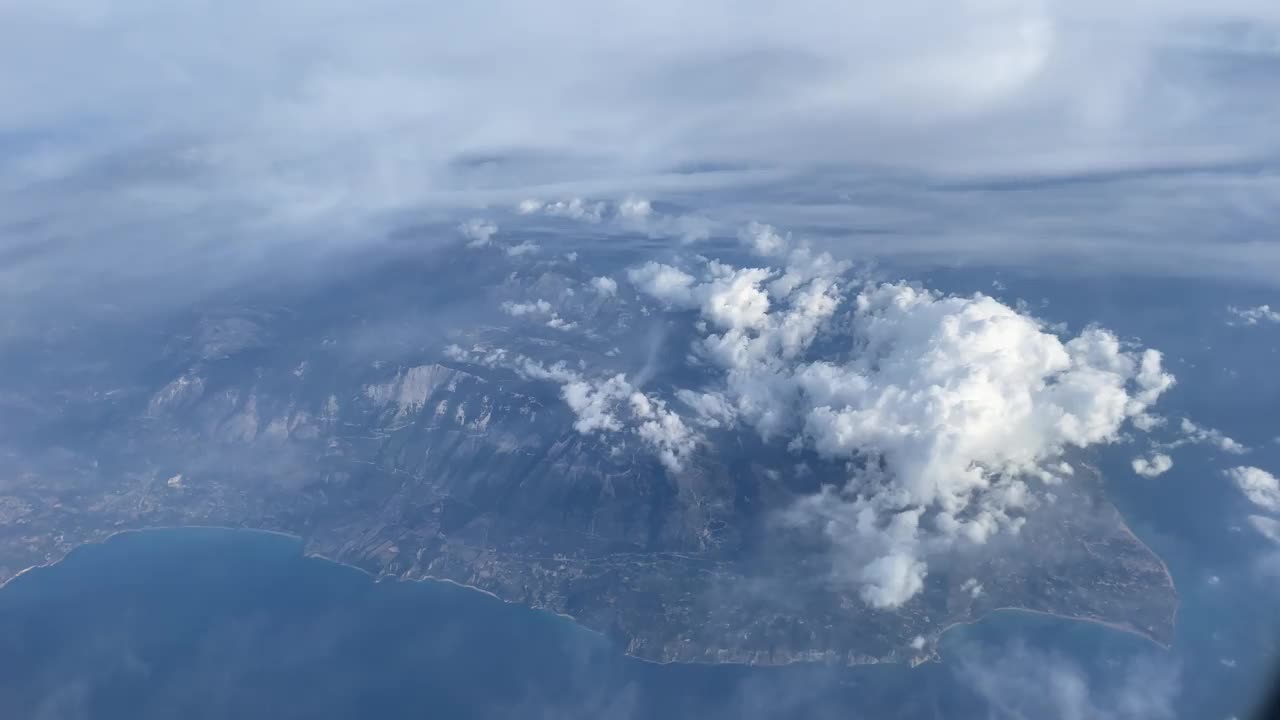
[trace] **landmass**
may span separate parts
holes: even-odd
[[[577,346],[553,333],[524,339],[488,317],[448,332],[423,308],[440,307],[452,288],[429,287],[422,268],[379,269],[377,278],[363,274],[323,291],[272,287],[180,313],[155,326],[112,317],[93,327],[66,328],[6,363],[14,369],[0,395],[6,426],[0,454],[0,584],[29,568],[56,562],[74,548],[131,529],[212,525],[284,532],[303,538],[305,551],[388,579],[449,581],[564,616],[614,639],[631,655],[650,661],[754,664],[919,662],[935,658],[937,639],[947,628],[1007,607],[1108,624],[1168,645],[1179,600],[1161,560],[1129,531],[1085,457],[1073,459],[1076,475],[1030,512],[1021,533],[932,562],[924,590],[898,609],[876,610],[830,579],[829,560],[811,538],[779,531],[770,520],[779,508],[847,472],[842,465],[810,460],[802,474],[789,451],[743,435],[717,437],[680,472],[671,472],[641,447],[621,447],[576,431],[554,385],[532,383],[508,371],[450,361],[439,350],[448,342],[514,344],[531,356],[573,355],[595,361],[643,354],[626,342],[647,332],[648,319],[598,298],[578,297],[577,316],[594,318],[593,329]],[[542,296],[571,285],[561,270],[544,269],[513,281],[491,270],[497,293],[519,289]],[[457,278],[485,274],[481,268],[455,268]]]

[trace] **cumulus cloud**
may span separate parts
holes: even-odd
[[[1250,523],[1258,533],[1269,540],[1280,545],[1280,520],[1270,517],[1258,515],[1251,515],[1248,519]]]
[[[639,436],[657,450],[660,461],[670,470],[677,471],[681,469],[683,460],[693,452],[697,439],[684,423],[679,415],[667,409],[665,401],[645,395],[639,392],[632,392],[629,397],[632,413],[639,421],[636,431]]]
[[[1217,429],[1203,427],[1187,418],[1183,418],[1179,424],[1184,437],[1167,444],[1163,447],[1176,448],[1186,444],[1206,444],[1211,445],[1228,454],[1240,455],[1249,452],[1248,448],[1235,440],[1227,436]]]
[[[983,591],[983,585],[975,578],[969,578],[962,583],[960,587],[961,591],[969,593],[971,597],[976,599],[982,595]]]
[[[675,238],[686,244],[703,240],[709,237],[714,225],[711,220],[700,215],[678,214],[669,214],[658,212],[648,200],[633,195],[626,198],[615,206],[613,214],[614,223],[623,230],[642,233],[653,238]]]
[[[534,242],[526,240],[516,245],[510,246],[504,249],[508,256],[515,257],[520,257],[538,252],[541,247]]]
[[[880,609],[900,605],[920,591],[927,573],[927,557],[962,542],[981,544],[1000,531],[1016,532],[1035,496],[1032,480],[1061,481],[1064,451],[1118,440],[1125,425],[1142,416],[1173,382],[1156,351],[1129,352],[1114,335],[1098,327],[1063,340],[1035,319],[986,296],[949,297],[902,283],[871,284],[854,290],[841,266],[803,246],[790,249],[771,240],[777,232],[752,225],[743,235],[773,255],[785,254],[785,268],[736,268],[711,259],[695,275],[651,261],[628,272],[637,289],[675,309],[696,309],[707,327],[697,352],[723,372],[720,385],[677,395],[705,425],[741,423],[796,450],[809,449],[829,458],[852,461],[858,469],[845,486],[828,488],[797,503],[783,515],[788,523],[825,532],[835,549],[835,576],[856,586],[865,602]],[[848,315],[843,334],[826,333],[824,353],[809,357],[814,342],[842,307]]]
[[[1173,463],[1172,459],[1169,455],[1161,453],[1154,453],[1149,458],[1143,457],[1135,458],[1131,463],[1134,472],[1142,477],[1153,478],[1160,476],[1169,470],[1173,467]]]
[[[687,426],[679,414],[669,409],[664,399],[640,390],[621,373],[599,377],[590,377],[559,362],[549,366],[526,356],[498,348],[473,347],[469,352],[453,344],[446,348],[446,354],[452,359],[474,363],[488,367],[508,369],[527,379],[553,382],[561,385],[561,396],[566,405],[575,414],[574,431],[587,435],[596,434],[637,438],[671,473],[680,472],[689,458],[702,441],[701,435]]]
[[[737,419],[737,410],[722,393],[710,392],[698,392],[683,388],[677,391],[677,398],[694,411],[698,423],[711,428],[727,427],[734,425]]]
[[[628,280],[641,292],[672,306],[678,307],[689,306],[692,302],[692,288],[695,282],[694,277],[672,266],[651,261],[639,267],[630,269],[627,273]]]
[[[569,331],[577,328],[577,323],[566,320],[556,313],[551,303],[543,299],[529,302],[504,301],[500,306],[503,312],[510,316],[519,318],[526,317],[546,317],[545,325],[553,329],[564,331]]]
[[[739,240],[756,254],[765,257],[769,257],[782,254],[790,245],[789,238],[781,237],[773,226],[753,221],[739,231]]]
[[[1017,533],[1049,485],[1069,481],[1073,474],[1064,452],[1119,441],[1125,429],[1149,421],[1152,407],[1174,383],[1157,350],[1130,348],[1104,328],[1090,327],[1073,337],[987,295],[951,296],[908,284],[855,281],[850,266],[762,225],[748,225],[741,236],[769,266],[739,267],[704,257],[682,267],[649,261],[630,268],[625,275],[638,293],[685,314],[697,334],[692,351],[710,372],[702,388],[673,387],[664,395],[639,390],[644,383],[621,374],[594,375],[559,364],[549,367],[523,356],[481,348],[461,352],[472,362],[510,369],[528,378],[558,383],[578,432],[640,442],[672,472],[683,472],[704,441],[698,429],[748,430],[799,455],[808,452],[846,463],[848,480],[798,500],[777,517],[783,526],[821,534],[831,545],[831,579],[854,589],[871,608],[896,608],[923,589],[931,559],[962,546],[981,545],[998,533]],[[1158,453],[1134,463],[1135,472],[1154,477],[1172,466],[1169,456]],[[557,317],[548,302],[505,303],[508,314]],[[1222,435],[1186,424],[1186,434],[1231,448]],[[592,279],[596,292],[617,292],[605,277]],[[975,583],[965,589],[976,597],[982,588]]]
[[[1228,324],[1237,325],[1253,326],[1263,323],[1280,323],[1280,311],[1274,310],[1267,304],[1244,308],[1233,306],[1227,308],[1232,317]]]
[[[600,295],[606,297],[612,297],[616,295],[618,286],[616,281],[611,278],[603,276],[592,277],[589,283],[593,290]]]
[[[569,331],[577,328],[577,322],[565,320],[557,314],[554,314],[547,320],[546,325],[550,328],[563,331]]]
[[[1260,468],[1248,466],[1239,466],[1225,471],[1226,475],[1251,502],[1259,507],[1271,512],[1280,512],[1280,480],[1270,473]]]
[[[550,303],[542,298],[532,302],[522,303],[510,301],[506,301],[502,303],[501,308],[503,312],[513,317],[522,317],[528,315],[549,315],[552,311],[552,307]]]
[[[517,206],[517,212],[524,215],[541,214],[552,217],[560,217],[590,223],[598,223],[603,219],[608,205],[602,201],[591,201],[578,197],[544,203],[533,199],[522,200]]]
[[[632,220],[641,220],[650,217],[653,213],[653,209],[651,203],[647,200],[633,196],[631,196],[619,203],[617,210],[619,216],[625,219]]]
[[[459,225],[459,231],[467,240],[467,247],[477,248],[487,246],[492,238],[498,231],[498,227],[494,223],[480,219],[471,219]]]
[[[624,375],[619,374],[599,382],[593,382],[577,379],[565,384],[563,388],[563,399],[577,417],[574,427],[578,432],[586,434],[603,430],[619,432],[623,427],[621,421],[615,416],[614,411],[619,402],[631,394],[632,389],[625,379]]]
[[[652,238],[674,238],[685,244],[695,243],[709,238],[715,226],[714,222],[708,218],[698,215],[683,214],[677,215],[667,215],[654,212],[638,219],[622,219],[623,227],[641,232]]]

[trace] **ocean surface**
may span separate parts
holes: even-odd
[[[603,638],[556,616],[511,605],[471,590],[443,583],[378,582],[356,570],[304,555],[299,540],[274,534],[220,529],[166,529],[121,534],[102,544],[79,548],[60,564],[27,572],[0,592],[0,718],[76,718],[717,718],[983,717],[991,692],[1020,693],[1028,688],[992,687],[1010,663],[1046,662],[1048,670],[1082,669],[1084,682],[1120,683],[1132,658],[1173,659],[1144,640],[1095,626],[1007,612],[946,634],[943,663],[920,666],[750,668],[733,666],[657,665],[626,658]],[[1011,702],[1034,703],[1043,699],[1035,694]]]

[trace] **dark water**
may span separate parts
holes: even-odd
[[[949,633],[943,645],[949,662],[913,669],[897,666],[844,669],[807,666],[760,668],[712,666],[661,666],[627,659],[603,639],[566,621],[447,584],[376,582],[360,572],[301,555],[300,543],[290,538],[254,532],[198,529],[136,532],[75,551],[64,563],[26,573],[0,592],[0,718],[728,718],[985,717],[985,703],[972,672],[988,671],[1014,648],[1029,648],[1040,659],[1049,651],[1122,659],[1151,651],[1149,643],[1097,627],[1014,614]],[[1104,677],[1120,666],[1101,664],[1089,671]]]

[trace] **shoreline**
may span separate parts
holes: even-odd
[[[1046,611],[1014,606],[1003,606],[988,610],[976,617],[951,623],[942,628],[937,634],[935,643],[940,642],[942,637],[951,630],[957,627],[974,625],[987,620],[998,613],[1020,613],[1052,618],[1057,620],[1092,624],[1101,626],[1113,631],[1119,632],[1138,637],[1155,645],[1167,651],[1172,649],[1173,643],[1167,644],[1136,628],[1097,618],[1082,616],[1072,616]]]
[[[1133,531],[1120,507],[1108,497],[1106,501],[1113,509],[1118,517],[1121,530],[1150,555],[1159,565],[1174,597],[1174,608],[1170,619],[1170,623],[1176,640],[1177,621],[1182,603],[1181,594],[1165,559]],[[1090,463],[1082,462],[1089,470],[1093,472],[1103,485],[1105,490],[1106,478],[1101,469]],[[1172,648],[1172,641],[1167,645],[1149,638],[1158,645],[1167,649]]]
[[[307,549],[307,541],[304,537],[287,531],[238,526],[197,524],[193,525],[163,525],[117,530],[99,539],[79,543],[57,560],[27,567],[0,583],[0,592],[13,581],[32,571],[55,566],[80,549],[106,543],[119,536],[169,531],[208,530],[262,534],[298,542],[301,557],[323,561],[334,566],[357,571],[375,583],[386,581],[445,584],[484,595],[508,605],[512,605],[572,623],[578,629],[608,640],[604,632],[586,626],[573,616],[550,609],[506,599],[488,590],[451,579],[434,576],[407,579],[393,574],[376,574],[364,568]],[[976,617],[953,622],[944,626],[933,635],[933,645],[928,655],[910,657],[900,660],[880,660],[862,663],[838,663],[800,659],[776,663],[719,662],[703,660],[657,660],[634,655],[621,648],[621,654],[628,659],[657,666],[692,665],[760,668],[785,667],[802,664],[825,665],[852,668],[893,665],[914,669],[922,664],[943,662],[937,646],[944,635],[955,627],[978,624],[998,613],[1028,613],[1063,621],[1093,623],[1111,630],[1137,636],[1166,650],[1172,649],[1172,643],[1166,644],[1136,628],[1096,618],[1068,615],[1014,606],[1004,606],[989,610]],[[1165,563],[1129,529],[1122,519],[1124,530],[1159,561],[1180,604],[1180,600]]]
[[[79,542],[60,557],[49,562],[29,566],[0,582],[0,591],[14,581],[30,572],[58,565],[73,553],[83,548],[104,544],[114,538],[119,536],[160,531],[183,530],[213,530],[257,533],[277,536],[305,543],[301,536],[283,531],[256,528],[216,525],[159,525],[137,528],[129,528],[113,531],[101,538]]]

